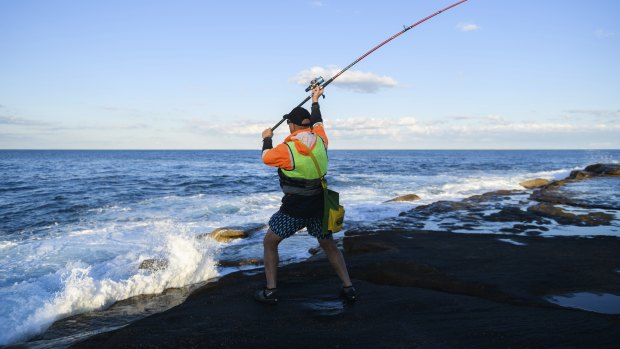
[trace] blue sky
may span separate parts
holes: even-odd
[[[305,97],[304,87],[316,73],[326,78],[399,30],[454,2],[441,0],[386,1],[154,1],[0,0],[0,149],[259,149],[261,130],[271,126]],[[327,98],[320,102],[333,149],[551,149],[620,148],[620,2],[613,0],[572,1],[470,0],[406,32],[356,65],[326,89]],[[287,130],[281,126],[274,137],[280,142]]]

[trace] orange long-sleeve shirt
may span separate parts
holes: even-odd
[[[300,154],[308,155],[308,149],[311,151],[316,144],[316,138],[317,136],[322,138],[327,149],[328,145],[328,139],[322,123],[317,123],[310,129],[299,130],[291,134],[280,144],[273,148],[263,150],[262,159],[266,165],[285,169],[286,170],[293,170],[293,156],[286,143],[295,139],[299,140],[307,146],[305,147],[295,143],[295,147]]]

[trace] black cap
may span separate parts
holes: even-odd
[[[304,119],[306,119],[310,120],[311,117],[310,114],[305,108],[301,107],[295,107],[289,114],[285,115],[285,118],[291,122],[297,125],[302,126],[310,126],[309,121],[307,123],[303,124]]]

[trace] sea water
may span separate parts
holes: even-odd
[[[106,307],[117,301],[144,294],[158,294],[168,289],[207,281],[236,269],[217,267],[218,260],[239,260],[262,257],[261,240],[264,230],[250,238],[227,243],[195,238],[219,227],[249,223],[266,223],[279,206],[281,197],[275,170],[262,164],[259,151],[8,151],[0,151],[0,345],[20,342],[43,331],[58,319]],[[341,194],[341,200],[347,210],[345,229],[384,218],[392,217],[415,206],[441,200],[455,200],[498,189],[521,189],[518,182],[534,178],[558,179],[566,177],[571,171],[595,163],[616,163],[620,161],[620,150],[516,151],[357,151],[330,150],[329,186]],[[280,256],[284,264],[309,257],[308,249],[317,245],[315,240],[302,232],[282,242]],[[142,260],[154,258],[169,261],[166,269],[154,271],[138,269]],[[423,199],[410,203],[384,203],[389,199],[413,192]]]

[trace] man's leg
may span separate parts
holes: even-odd
[[[269,228],[263,240],[264,252],[264,265],[266,280],[266,288],[271,289],[276,288],[277,284],[277,268],[279,260],[278,247],[279,243],[283,240],[279,236],[272,232]]]
[[[353,285],[349,277],[345,261],[343,256],[341,252],[338,248],[334,240],[330,239],[319,239],[319,244],[326,254],[330,262],[336,273],[343,283],[343,287],[349,287]]]

